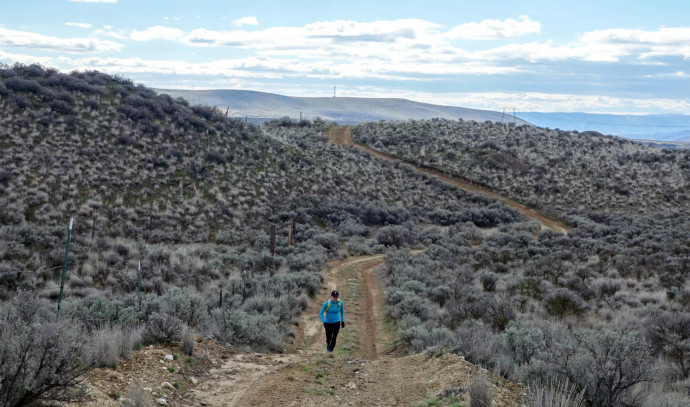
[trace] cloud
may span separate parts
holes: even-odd
[[[446,36],[451,39],[467,39],[484,40],[511,39],[530,34],[539,34],[541,31],[541,23],[530,20],[529,16],[523,15],[517,20],[510,18],[502,21],[490,19],[484,20],[478,23],[474,22],[465,23],[454,27],[447,32]]]
[[[248,16],[233,21],[233,24],[238,27],[240,27],[244,25],[258,25],[259,23],[256,17]]]
[[[669,56],[680,56],[686,59],[690,59],[690,27],[662,27],[654,31],[623,29],[618,28],[612,29],[596,30],[584,33],[578,41],[586,47],[595,47],[607,52],[612,52],[614,61],[623,56],[633,55],[641,59],[648,59]]]
[[[106,36],[122,40],[126,40],[130,38],[129,37],[126,31],[118,30],[120,31],[113,31],[111,26],[104,26],[104,29],[99,29],[94,31],[93,34],[95,35],[99,35]]]
[[[82,23],[70,22],[66,22],[65,25],[70,26],[78,27],[87,29],[92,27],[92,25],[88,23]]]
[[[437,104],[469,107],[490,110],[499,111],[506,106],[518,106],[517,114],[520,118],[520,111],[563,112],[578,112],[587,111],[593,113],[604,113],[635,114],[655,112],[681,112],[690,110],[690,101],[664,98],[641,98],[619,97],[585,94],[522,92],[446,92],[440,93],[405,91],[395,91],[395,96],[428,103]],[[357,89],[349,92],[345,89],[340,90],[344,95],[366,97],[391,97],[391,92],[385,88],[375,88],[362,91]]]
[[[117,3],[118,0],[68,0],[71,2],[75,2],[94,3]]]
[[[118,51],[122,48],[122,44],[110,41],[105,41],[95,38],[62,38],[42,35],[35,33],[11,30],[0,27],[0,46],[5,46],[29,48],[41,49],[46,50],[79,53],[95,52]]]
[[[153,26],[143,31],[139,31],[135,30],[130,34],[130,39],[137,41],[147,41],[163,39],[164,40],[177,40],[182,38],[185,34],[183,31],[175,28],[160,26]]]
[[[376,21],[368,23],[341,20],[311,23],[301,27],[271,27],[263,30],[247,31],[243,30],[223,31],[206,30],[202,28],[191,31],[182,41],[189,45],[196,46],[224,46],[288,52],[295,49],[318,48],[331,45],[336,46],[340,44],[356,44],[360,46],[364,43],[388,43],[420,40],[426,36],[426,31],[441,26],[422,20],[412,19],[388,21]],[[358,54],[353,50],[353,55]]]

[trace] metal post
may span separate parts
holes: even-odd
[[[138,288],[139,304],[140,309],[141,307],[142,300],[141,297],[141,261],[139,261],[138,264]]]
[[[276,229],[275,225],[271,225],[270,242],[270,250],[271,256],[274,256],[275,252],[275,239]]]
[[[69,248],[71,239],[71,234],[72,232],[74,219],[71,217],[68,232],[68,237],[66,246],[66,250],[61,281],[57,312],[59,317],[60,307],[61,309],[61,303],[63,296],[64,285],[66,274],[67,269],[68,261]]]
[[[222,308],[223,306],[223,291],[221,287],[220,291],[219,302],[219,308]]]

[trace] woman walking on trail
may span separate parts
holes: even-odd
[[[323,304],[319,314],[320,318],[323,323],[326,333],[327,352],[332,352],[336,344],[336,339],[340,329],[345,327],[344,314],[344,306],[343,302],[339,300],[339,292],[335,290],[331,292],[331,298]]]

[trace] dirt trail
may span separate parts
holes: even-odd
[[[409,406],[426,403],[443,390],[450,388],[467,388],[478,374],[487,376],[494,395],[494,405],[503,407],[520,405],[518,398],[523,389],[518,385],[504,381],[452,354],[448,354],[403,356],[395,353],[395,331],[385,322],[381,290],[375,273],[385,259],[382,254],[355,258],[331,263],[327,272],[324,288],[312,305],[301,317],[293,349],[295,353],[288,363],[268,374],[262,376],[244,391],[243,396],[233,403],[214,403],[213,406],[260,406],[269,405],[292,406]],[[326,353],[323,328],[317,315],[323,302],[332,288],[338,289],[344,302],[347,325],[340,332],[335,352]],[[460,395],[460,401],[469,404],[468,394]]]
[[[403,161],[414,168],[419,172],[436,177],[440,180],[455,186],[466,191],[480,194],[505,201],[507,205],[518,210],[528,218],[537,220],[542,224],[542,228],[548,228],[566,234],[570,231],[571,227],[564,223],[555,219],[548,215],[528,207],[513,200],[505,198],[494,191],[484,186],[457,177],[449,176],[439,171],[415,165],[392,155],[380,152],[365,145],[354,142],[351,137],[351,126],[334,126],[328,130],[327,135],[332,142],[337,145],[350,145],[363,151],[366,151],[377,157],[391,161]]]
[[[312,364],[314,358],[325,357],[325,336],[323,326],[318,317],[318,312],[331,290],[336,289],[340,291],[345,304],[347,326],[340,331],[337,353],[349,353],[376,358],[379,316],[372,313],[381,313],[380,291],[371,272],[382,263],[384,255],[372,255],[331,262],[326,271],[322,288],[310,306],[299,318],[293,330],[294,338],[285,355],[257,354],[239,354],[231,356],[220,366],[210,372],[211,379],[193,391],[192,398],[199,403],[215,406],[288,405],[304,405],[303,396],[311,394],[302,388],[290,388],[295,368],[301,369]],[[364,293],[358,287],[358,275],[360,269],[366,273],[367,289]]]
[[[524,389],[519,385],[505,381],[471,364],[458,355],[445,353],[405,356],[396,351],[396,326],[384,317],[382,293],[376,271],[384,261],[384,255],[371,255],[330,262],[321,291],[308,309],[298,319],[294,328],[294,340],[283,354],[260,354],[231,349],[214,341],[200,341],[197,347],[196,363],[189,366],[183,358],[167,362],[163,356],[179,352],[175,344],[164,347],[150,347],[137,351],[133,359],[117,369],[96,369],[89,379],[90,394],[84,402],[64,404],[71,407],[119,406],[116,396],[126,395],[126,389],[134,385],[144,387],[152,399],[165,398],[170,406],[391,406],[427,405],[442,391],[450,388],[466,390],[477,375],[486,376],[494,397],[493,407],[520,406],[519,398]],[[318,317],[318,311],[332,289],[338,289],[345,304],[346,327],[340,331],[335,352],[326,353],[324,329]],[[469,404],[468,393],[459,395],[459,403]],[[162,381],[176,385],[161,386]]]

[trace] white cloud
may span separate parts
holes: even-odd
[[[612,59],[617,60],[622,56],[634,55],[641,59],[647,59],[670,56],[680,56],[686,59],[690,59],[690,27],[662,27],[655,31],[636,30],[615,28],[615,29],[596,30],[584,33],[578,41],[588,47],[596,47],[604,51],[613,53]]]
[[[256,17],[248,16],[233,21],[233,24],[238,27],[240,27],[244,25],[258,25],[259,23]]]
[[[500,39],[511,39],[530,34],[539,34],[541,31],[541,23],[536,21],[530,20],[529,16],[523,15],[517,20],[510,18],[502,21],[490,19],[484,20],[478,23],[474,22],[465,23],[454,27],[446,33],[447,37],[453,39],[461,38],[466,39],[491,40]]]
[[[95,38],[63,38],[48,36],[30,32],[10,30],[0,27],[0,46],[6,46],[41,49],[46,50],[80,53],[93,52],[118,51],[122,48],[122,44],[110,41],[106,41]]]
[[[68,0],[71,2],[75,2],[94,3],[117,3],[118,0]]]
[[[130,39],[137,41],[148,41],[161,39],[168,40],[177,40],[182,38],[185,34],[182,30],[174,28],[161,26],[153,26],[143,31],[139,31],[135,30],[130,34]]]
[[[130,38],[129,37],[126,32],[121,30],[119,31],[113,31],[111,26],[104,26],[105,29],[99,29],[94,31],[93,34],[95,35],[99,35],[106,36],[122,40],[126,40]]]
[[[70,22],[66,22],[65,25],[70,26],[78,27],[87,29],[92,27],[92,25],[88,23],[82,23]]]

